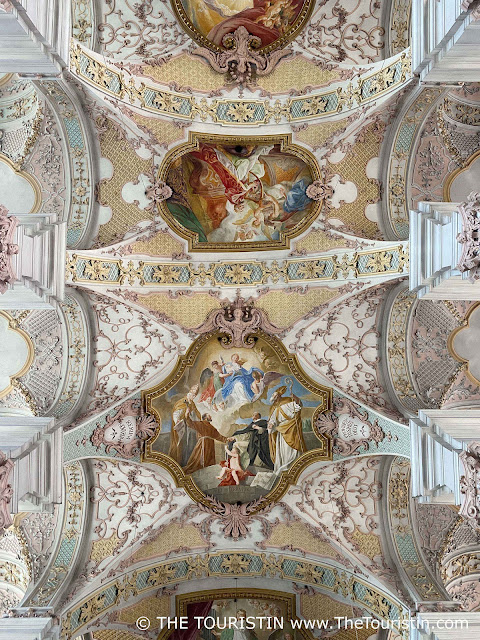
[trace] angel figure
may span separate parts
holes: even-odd
[[[250,476],[255,476],[251,472],[243,469],[241,461],[241,452],[239,447],[235,443],[230,451],[226,445],[225,452],[228,457],[226,461],[221,461],[222,470],[217,479],[222,480],[219,484],[219,486],[228,486],[239,485],[241,481]]]

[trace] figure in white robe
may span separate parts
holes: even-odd
[[[286,471],[299,456],[307,450],[303,436],[301,413],[302,407],[297,398],[290,397],[282,397],[286,390],[286,387],[282,386],[272,395],[272,403],[268,425],[268,429],[270,436],[270,454],[274,464],[274,474],[278,476],[281,472]]]

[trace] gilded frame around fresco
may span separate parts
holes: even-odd
[[[458,167],[448,175],[445,181],[443,189],[443,198],[444,202],[451,202],[451,187],[455,179],[461,174],[469,170],[473,164],[480,156],[480,150],[476,150],[466,161],[465,160],[462,166]]]
[[[252,513],[266,506],[266,504],[280,500],[291,485],[295,484],[301,472],[312,463],[320,461],[329,461],[333,459],[331,438],[318,432],[314,427],[316,414],[332,409],[333,390],[313,381],[302,369],[296,356],[289,353],[279,339],[258,328],[247,336],[248,344],[256,338],[260,338],[274,349],[281,362],[289,368],[291,374],[307,389],[319,397],[320,403],[312,416],[312,429],[319,442],[318,448],[306,452],[299,457],[287,471],[282,473],[274,487],[259,502],[258,507],[252,509]],[[142,391],[142,401],[145,412],[154,416],[158,425],[153,436],[146,441],[140,461],[153,463],[163,467],[172,475],[178,487],[183,487],[191,498],[196,502],[212,507],[212,499],[199,488],[191,476],[185,474],[181,466],[168,455],[153,449],[153,445],[161,430],[161,416],[154,405],[154,401],[162,396],[181,380],[187,368],[193,366],[201,350],[214,338],[219,339],[219,345],[228,345],[228,340],[222,331],[207,332],[195,340],[184,356],[180,356],[176,367],[164,381],[153,387]]]
[[[461,363],[469,380],[476,385],[480,385],[480,381],[470,372],[469,365],[469,360],[467,360],[458,354],[455,349],[454,344],[455,339],[459,332],[470,327],[470,318],[476,309],[480,306],[480,302],[476,302],[471,306],[461,324],[452,331],[448,337],[447,342],[447,348],[449,352],[457,361]]]
[[[280,150],[290,153],[305,162],[311,172],[313,181],[321,180],[321,170],[313,154],[306,149],[292,142],[292,133],[263,136],[234,136],[215,134],[208,134],[190,131],[188,141],[179,145],[168,152],[165,156],[159,169],[157,180],[166,183],[169,170],[172,164],[179,158],[188,153],[199,149],[200,142],[214,144],[236,145],[261,144],[280,144]],[[165,201],[161,201],[157,205],[160,215],[177,234],[188,241],[188,250],[194,252],[225,252],[262,251],[289,248],[291,240],[297,237],[307,229],[318,216],[322,208],[322,202],[313,202],[311,212],[293,228],[287,232],[282,234],[281,239],[277,241],[240,242],[199,242],[197,234],[183,227],[169,212]]]
[[[304,27],[310,18],[316,3],[315,0],[305,0],[305,3],[295,21],[284,36],[267,45],[256,50],[257,53],[267,54],[284,47],[294,40]],[[188,16],[183,5],[182,0],[171,0],[171,5],[176,16],[180,24],[183,28],[192,38],[196,42],[200,45],[216,52],[228,51],[228,50],[215,44],[211,41],[196,28]]]
[[[0,391],[0,398],[3,398],[13,390],[16,379],[17,380],[26,374],[32,365],[35,357],[35,349],[31,337],[22,329],[18,325],[17,320],[4,310],[0,310],[0,315],[8,322],[8,330],[19,334],[25,342],[27,346],[27,359],[19,370],[13,374],[10,375],[10,382],[4,389]]]
[[[284,603],[286,607],[286,620],[297,619],[296,602],[296,595],[288,592],[257,588],[227,588],[225,589],[218,589],[198,591],[191,593],[180,594],[175,596],[175,616],[178,618],[187,616],[187,608],[189,604],[200,602],[207,600],[232,600],[241,599],[264,600],[271,600]],[[158,636],[157,640],[166,640],[174,630],[165,627]],[[299,634],[306,640],[312,640],[313,636],[309,633],[307,629],[299,628]]]
[[[2,153],[0,153],[0,162],[4,164],[17,175],[26,180],[31,187],[34,193],[34,202],[29,213],[36,213],[39,211],[42,201],[42,194],[40,185],[35,177],[20,168],[20,166],[14,162],[8,157]]]

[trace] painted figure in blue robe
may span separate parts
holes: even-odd
[[[224,365],[224,369],[227,374],[223,387],[216,392],[212,404],[223,409],[235,406],[241,406],[251,402],[257,394],[257,389],[258,379],[263,377],[264,374],[262,370],[252,366],[248,371],[243,366],[246,362],[241,360],[239,354],[233,354],[231,358],[231,362]]]

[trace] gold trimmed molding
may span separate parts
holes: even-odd
[[[476,385],[480,385],[480,381],[470,372],[469,365],[469,361],[460,356],[455,349],[454,344],[455,339],[459,332],[466,330],[470,327],[470,318],[476,309],[480,306],[480,302],[477,302],[471,306],[466,315],[462,320],[461,324],[452,331],[448,337],[447,342],[447,347],[450,354],[459,362],[463,364],[465,373],[471,382]]]
[[[396,91],[412,78],[410,48],[397,55],[392,57],[349,82],[343,82],[334,87],[306,95],[298,96],[282,95],[275,100],[260,98],[253,99],[202,97],[171,90],[165,86],[144,82],[143,76],[139,81],[78,42],[72,39],[70,50],[70,71],[79,79],[105,94],[141,109],[159,115],[169,115],[178,120],[213,122],[233,126],[256,126],[269,123],[276,124],[283,122],[301,122],[347,112]]]
[[[283,48],[291,42],[292,42],[308,21],[316,4],[315,0],[305,0],[304,5],[292,25],[287,30],[285,34],[267,45],[254,50],[255,52],[267,54],[275,50]],[[183,4],[181,0],[171,0],[171,5],[181,26],[199,45],[217,52],[230,51],[224,47],[217,45],[200,32],[193,24],[184,8]]]
[[[188,615],[188,605],[191,604],[205,601],[245,599],[258,601],[259,600],[269,600],[278,603],[283,603],[286,609],[284,618],[288,621],[297,618],[296,603],[296,595],[288,592],[257,588],[231,588],[229,589],[218,589],[198,591],[191,593],[180,594],[175,596],[175,613],[176,617],[183,617]],[[169,637],[173,631],[165,627],[159,634],[157,640],[163,640]],[[313,636],[308,630],[302,627],[298,629],[300,635],[307,640],[312,640]]]
[[[443,198],[444,202],[451,202],[451,187],[453,182],[460,174],[469,170],[473,164],[480,156],[480,150],[478,150],[467,159],[462,165],[458,167],[447,176],[444,184],[443,191]]]
[[[33,189],[34,195],[34,203],[29,213],[36,213],[39,211],[42,201],[42,194],[40,185],[34,177],[21,169],[19,165],[13,162],[12,160],[2,153],[0,153],[0,161],[9,167],[14,173],[27,181]]]
[[[23,330],[19,328],[18,321],[6,312],[7,311],[0,310],[0,316],[3,316],[8,323],[8,329],[18,334],[23,338],[27,345],[28,353],[26,361],[19,371],[9,376],[10,378],[10,384],[2,391],[0,391],[0,399],[12,391],[15,385],[16,381],[27,373],[33,363],[35,352],[33,343],[29,335]]]
[[[1,78],[0,79],[0,87],[8,83],[13,76],[13,73],[7,73]]]
[[[316,283],[329,281],[367,279],[377,276],[401,275],[408,273],[409,259],[407,242],[361,251],[340,251],[335,255],[328,254],[316,258],[258,261],[213,261],[207,264],[195,262],[166,262],[146,261],[128,258],[122,259],[105,258],[85,253],[81,254],[67,252],[66,261],[66,276],[67,282],[89,283],[94,282],[123,285],[128,282],[131,286],[150,287],[191,287],[196,284],[223,287],[251,287],[271,283]]]
[[[62,615],[61,639],[66,640],[77,637],[81,629],[108,611],[137,596],[168,585],[173,585],[191,580],[211,577],[228,578],[261,578],[280,579],[311,586],[331,594],[337,594],[356,605],[364,607],[374,615],[385,620],[394,620],[399,636],[405,640],[409,638],[408,626],[403,623],[409,619],[409,611],[400,600],[363,579],[348,569],[340,569],[329,562],[313,562],[297,556],[261,553],[237,549],[231,551],[185,556],[172,559],[136,569],[106,584],[98,590],[69,606]]]

